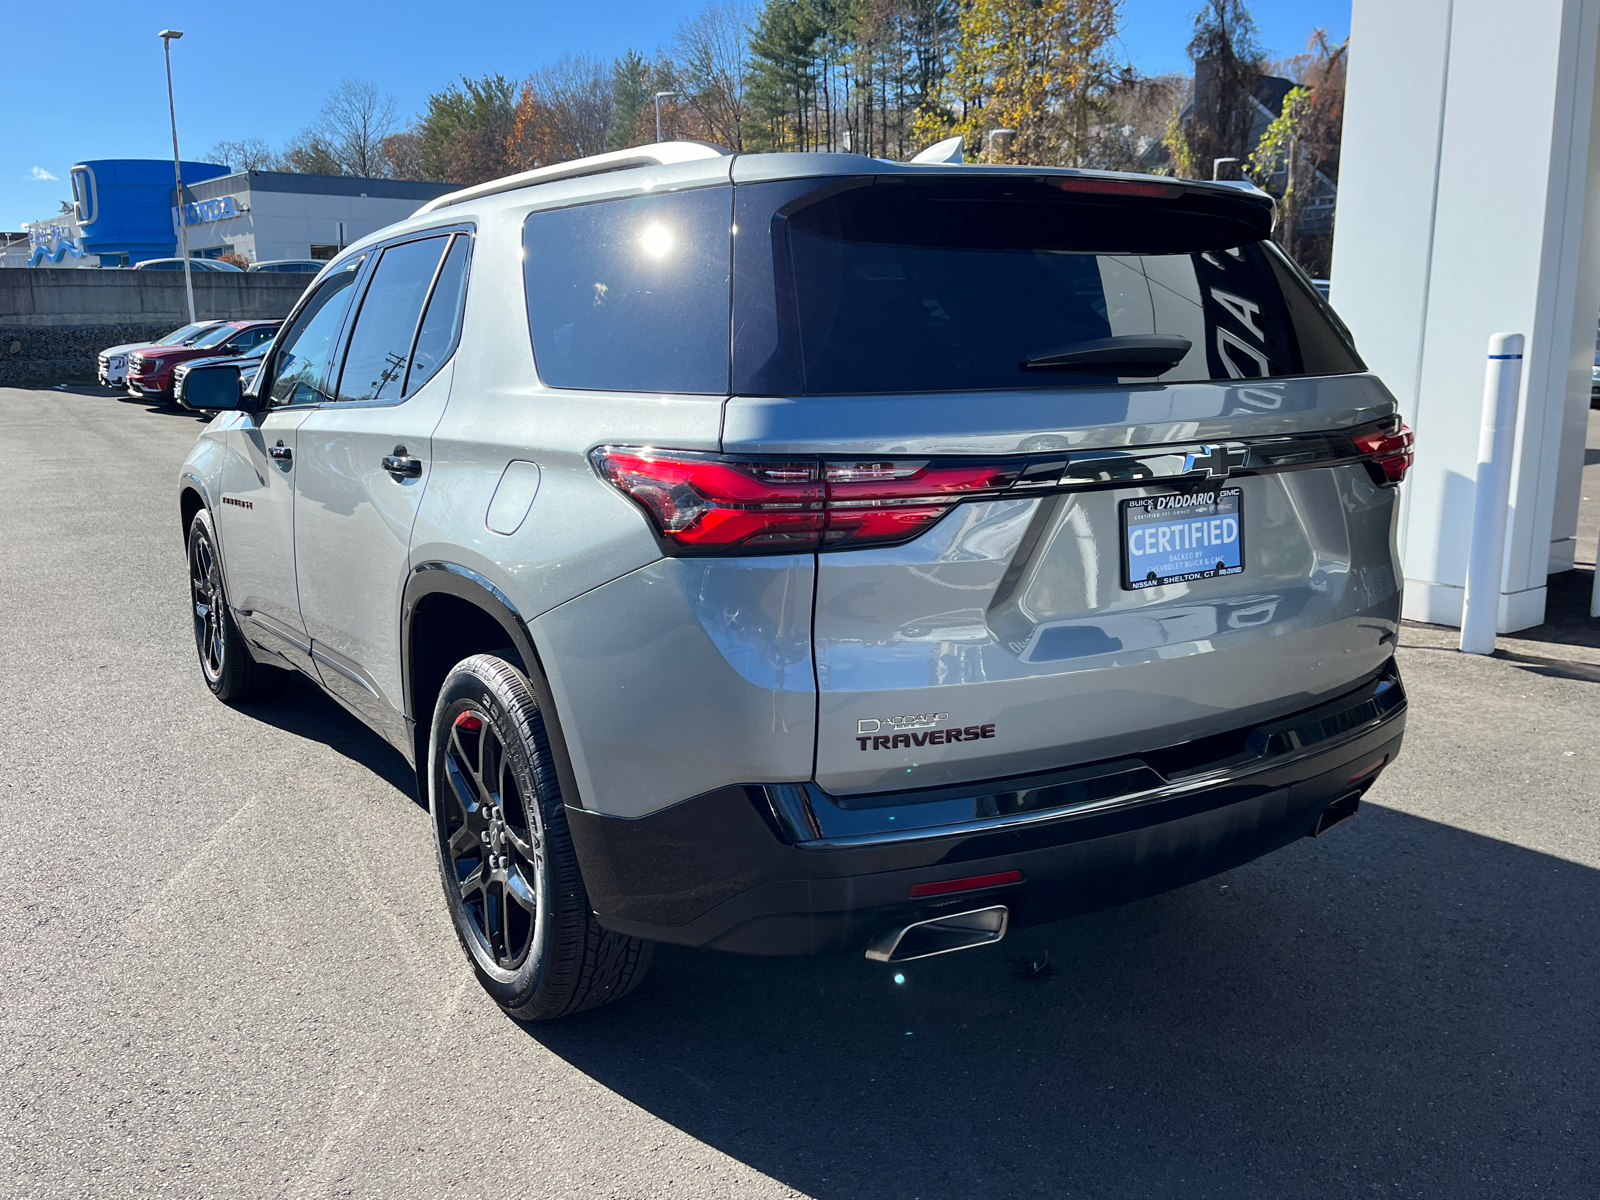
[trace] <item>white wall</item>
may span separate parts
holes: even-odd
[[[345,222],[344,241],[345,245],[413,214],[423,200],[315,195],[253,189],[242,196],[250,210],[241,216],[189,227],[190,251],[225,246],[253,261],[309,257],[311,244],[335,245],[339,243],[339,221]]]
[[[252,214],[257,260],[306,257],[311,244],[339,244],[339,221],[345,222],[344,244],[349,244],[388,225],[412,215],[423,202],[417,200],[308,195],[292,192],[252,192]]]
[[[1571,566],[1600,281],[1600,158],[1595,79],[1600,0],[1525,0],[1513,7],[1497,0],[1353,0],[1350,68],[1333,267],[1333,303],[1352,328],[1363,355],[1396,394],[1418,441],[1417,466],[1405,487],[1402,536],[1408,618],[1459,625],[1470,527],[1486,343],[1493,331],[1521,331],[1529,336],[1501,611],[1501,630],[1524,628],[1543,620],[1546,573]]]

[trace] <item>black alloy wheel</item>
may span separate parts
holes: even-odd
[[[440,836],[445,844],[453,876],[478,958],[509,976],[525,963],[542,929],[538,918],[546,888],[542,834],[536,819],[530,820],[519,783],[498,733],[483,712],[470,707],[453,717],[444,754],[450,801],[442,807]]]
[[[239,632],[228,607],[225,582],[210,512],[200,509],[191,520],[188,537],[188,552],[191,612],[196,650],[205,683],[217,697],[230,704],[262,695],[282,673],[256,663]]]
[[[202,670],[208,684],[214,688],[223,675],[225,659],[225,638],[219,617],[219,605],[222,592],[219,562],[208,530],[196,529],[191,535],[189,545],[189,569],[195,640]]]
[[[538,687],[503,651],[500,655],[479,654],[458,663],[444,680],[434,711],[425,779],[442,885],[453,925],[482,986],[511,1016],[527,1020],[551,1019],[595,1007],[623,997],[640,982],[648,966],[652,944],[603,929],[593,913],[572,842],[548,731],[535,693],[549,696],[541,675]]]

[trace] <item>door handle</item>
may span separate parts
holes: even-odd
[[[405,447],[396,447],[396,453],[384,456],[382,460],[383,470],[397,477],[419,478],[421,474],[423,465],[421,459],[405,454]]]
[[[293,453],[291,448],[285,446],[280,438],[275,446],[269,447],[267,452],[271,458],[285,464],[292,463]]]

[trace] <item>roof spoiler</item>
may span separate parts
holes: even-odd
[[[468,187],[433,199],[416,210],[418,215],[482,198],[550,182],[647,166],[666,165],[727,156],[734,153],[725,147],[705,142],[685,140],[659,143],[601,154],[535,169]]]

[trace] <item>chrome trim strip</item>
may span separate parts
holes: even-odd
[[[1225,784],[1245,781],[1254,775],[1281,768],[1317,756],[1370,734],[1403,717],[1408,707],[1402,705],[1332,741],[1320,742],[1297,753],[1274,755],[1267,759],[1239,767],[1213,769],[1172,784],[1139,792],[1028,813],[891,832],[848,835],[795,842],[795,849],[821,851],[927,841],[971,834],[991,833],[1054,823],[1108,810],[1131,808],[1176,798]]]
[[[292,632],[276,620],[254,611],[243,614],[250,620],[264,629],[287,642],[309,656],[313,653],[311,643],[300,635]]]
[[[368,679],[360,670],[340,661],[314,643],[310,649],[311,656],[315,661],[332,669],[342,676],[355,683],[377,700],[382,702],[383,698],[373,682]]]

